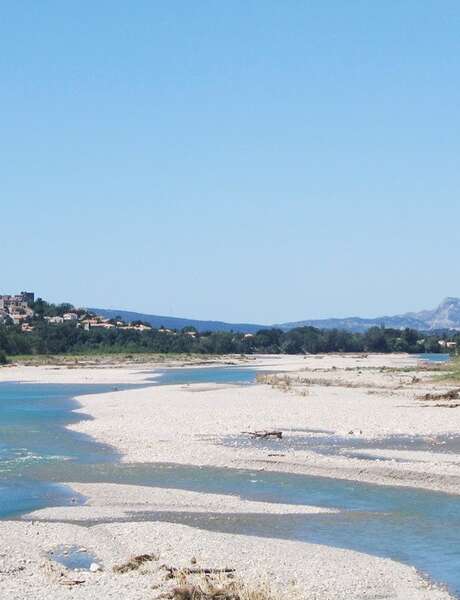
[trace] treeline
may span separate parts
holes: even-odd
[[[258,353],[272,353],[293,354],[343,352],[401,352],[416,353],[445,351],[439,344],[440,336],[423,334],[412,329],[400,330],[375,327],[364,333],[353,333],[336,330],[322,330],[311,327],[304,327],[286,331],[275,329],[262,330],[253,335],[229,332],[194,332],[189,328],[179,331],[166,331],[159,329],[151,329],[144,331],[126,330],[114,327],[110,329],[96,328],[86,330],[73,321],[60,324],[50,324],[40,316],[33,320],[33,331],[23,332],[19,325],[0,325],[0,357],[21,355],[54,354],[126,353],[152,352],[157,353],[247,354]],[[449,337],[452,342],[456,337]]]

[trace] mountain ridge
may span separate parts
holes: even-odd
[[[435,309],[416,312],[410,312],[392,316],[388,315],[375,318],[363,318],[359,317],[337,318],[313,320],[307,320],[284,323],[279,326],[288,329],[304,326],[311,326],[329,329],[333,328],[342,329],[355,332],[363,332],[374,326],[384,326],[388,328],[395,328],[399,329],[408,327],[416,330],[429,331],[444,329],[449,329],[460,330],[460,298],[452,297],[446,297]]]
[[[350,317],[346,318],[310,319],[299,321],[294,321],[271,325],[263,325],[251,323],[230,323],[222,321],[192,319],[157,315],[125,310],[94,308],[88,310],[107,318],[112,318],[118,315],[127,321],[134,321],[138,320],[150,323],[154,327],[164,327],[174,329],[180,329],[184,327],[194,327],[199,331],[230,331],[246,333],[254,333],[260,330],[276,327],[285,330],[306,326],[311,326],[326,329],[338,329],[355,332],[364,332],[371,327],[382,326],[399,329],[410,328],[423,331],[429,331],[447,329],[460,330],[460,298],[452,297],[446,297],[435,309],[374,318]]]

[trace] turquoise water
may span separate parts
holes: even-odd
[[[117,460],[118,455],[111,447],[97,443],[89,437],[67,430],[64,426],[89,418],[81,413],[72,412],[80,406],[74,397],[86,394],[99,394],[115,390],[126,389],[134,386],[92,385],[85,384],[77,385],[9,383],[0,383],[0,518],[22,513],[47,506],[67,504],[82,501],[70,489],[58,484],[51,483],[47,476],[39,475],[45,467],[50,472],[59,472],[63,465],[65,471],[72,465],[81,463],[94,464]],[[161,377],[152,379],[151,385],[163,385],[208,382],[248,384],[255,381],[256,371],[237,367],[209,367],[200,368],[166,369],[159,372]]]
[[[234,367],[206,367],[169,369],[162,371],[160,377],[153,380],[160,385],[194,384],[201,383],[244,384],[254,383],[257,373],[261,372],[250,368]]]
[[[93,463],[116,459],[117,455],[110,447],[94,442],[91,438],[65,429],[65,425],[77,422],[89,417],[71,412],[79,406],[73,397],[80,394],[101,393],[111,390],[113,386],[89,385],[64,385],[0,383],[0,517],[32,510],[46,506],[68,504],[80,500],[70,489],[34,477],[34,469],[46,464],[53,465],[66,464],[71,461]]]
[[[154,520],[176,522],[216,531],[299,540],[346,548],[393,559],[415,566],[435,580],[447,584],[454,593],[460,594],[460,496],[400,487],[382,486],[294,474],[221,468],[211,468],[172,464],[168,465],[106,463],[93,466],[82,464],[78,465],[70,472],[63,466],[53,473],[47,473],[50,467],[44,467],[43,477],[53,477],[58,481],[73,481],[99,483],[119,483],[235,495],[247,500],[318,506],[341,510],[338,514],[317,515],[215,514],[160,512],[133,513],[120,520]]]
[[[451,590],[460,595],[460,496],[411,489],[361,484],[339,480],[291,474],[175,465],[119,464],[116,452],[83,435],[68,431],[64,425],[87,417],[71,412],[79,405],[72,399],[75,395],[110,391],[113,386],[4,384],[0,385],[0,516],[9,518],[45,506],[77,503],[84,500],[63,484],[70,481],[124,483],[237,495],[251,500],[315,505],[338,509],[340,513],[331,515],[288,515],[240,514],[233,515],[180,513],[133,513],[128,519],[168,520],[207,529],[315,542],[357,550],[402,561],[415,566],[436,580],[448,584]],[[159,381],[186,384],[191,374],[194,382],[249,383],[256,373],[239,373],[240,369],[205,368],[169,372]],[[449,451],[456,451],[455,439]],[[396,443],[411,443],[407,439]]]
[[[426,353],[418,355],[417,356],[419,359],[429,362],[443,363],[447,362],[451,359],[451,355],[447,353]]]

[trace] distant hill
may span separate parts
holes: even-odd
[[[305,326],[312,326],[320,328],[329,329],[333,328],[356,332],[364,332],[371,327],[383,325],[388,328],[410,328],[424,331],[448,329],[460,330],[460,299],[448,297],[436,309],[391,316],[385,316],[367,319],[358,317],[322,319],[323,320],[308,320],[284,323],[278,326],[284,329],[290,329]]]
[[[385,316],[377,318],[371,318],[367,319],[358,317],[338,318],[311,320],[284,323],[276,326],[284,330],[287,330],[299,327],[310,326],[322,329],[336,329],[358,333],[362,333],[375,326],[384,326],[388,328],[403,329],[407,327],[418,330],[426,330],[427,328],[422,321],[412,318],[407,318],[403,316]]]
[[[384,316],[376,318],[365,318],[357,317],[310,320],[283,323],[271,326],[245,323],[234,324],[220,321],[207,321],[147,314],[121,310],[93,308],[89,310],[107,318],[112,318],[118,315],[125,321],[133,321],[140,320],[148,323],[157,328],[162,326],[173,329],[181,329],[185,327],[193,326],[199,331],[229,331],[253,333],[259,330],[275,327],[287,330],[304,326],[311,326],[326,329],[337,329],[355,332],[364,332],[371,327],[383,325],[388,328],[402,329],[407,327],[418,330],[427,331],[446,329],[460,330],[460,298],[454,298],[448,297],[436,309],[393,316]]]
[[[139,320],[148,323],[156,328],[163,327],[170,329],[181,329],[185,327],[194,327],[198,332],[209,331],[230,331],[246,333],[254,333],[268,326],[253,324],[234,324],[217,321],[208,321],[191,319],[147,314],[122,310],[94,308],[88,308],[88,310],[106,318],[112,318],[119,316],[126,322],[138,321]]]

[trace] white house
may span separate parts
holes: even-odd
[[[78,314],[70,312],[69,313],[65,313],[62,318],[66,321],[77,321],[78,319]]]

